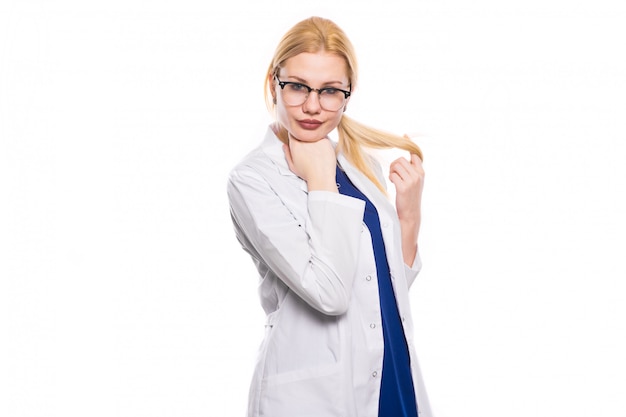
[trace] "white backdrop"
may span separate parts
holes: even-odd
[[[334,19],[350,35],[360,57],[361,81],[348,109],[352,117],[388,131],[418,134],[425,156],[424,220],[420,244],[425,265],[412,294],[419,353],[434,409],[439,417],[476,416],[626,416],[625,234],[626,144],[626,7],[623,2],[519,1],[318,1],[310,6],[280,1],[232,1],[221,4],[192,0],[113,0],[108,2],[4,0],[0,1],[0,375],[0,415],[10,417],[95,416],[244,416],[249,382],[265,319],[256,299],[256,271],[233,237],[225,191],[227,171],[261,139],[270,120],[263,103],[262,78],[280,35],[301,19],[316,14]]]

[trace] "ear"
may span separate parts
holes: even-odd
[[[276,97],[276,87],[275,78],[270,72],[268,75],[268,82],[272,99],[273,104],[276,104],[277,100]]]

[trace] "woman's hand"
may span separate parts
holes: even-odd
[[[323,138],[314,142],[306,142],[300,141],[289,134],[289,145],[282,145],[288,165],[291,171],[301,178],[306,181],[309,191],[320,190],[338,192],[336,182],[336,154],[333,146],[328,138]]]
[[[396,208],[401,227],[403,257],[406,264],[410,266],[413,264],[417,250],[417,241],[421,219],[421,200],[424,182],[424,172],[421,159],[416,154],[411,154],[410,161],[402,157],[397,159],[391,163],[389,178],[396,188]]]

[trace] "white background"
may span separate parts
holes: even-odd
[[[626,116],[626,7],[623,2],[533,1],[318,1],[307,5],[284,1],[119,1],[0,1],[0,11],[0,414],[7,417],[98,416],[244,416],[247,392],[264,319],[256,297],[256,271],[233,237],[225,191],[227,171],[261,140],[270,119],[263,102],[262,79],[279,37],[299,20],[316,14],[334,19],[352,39],[361,62],[360,83],[348,110],[355,119],[398,133],[416,133],[425,155],[424,221],[420,241],[425,266],[412,293],[419,353],[434,409],[439,417],[476,416],[626,416],[626,268],[625,264]]]

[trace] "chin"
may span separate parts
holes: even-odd
[[[328,136],[329,132],[324,129],[320,128],[313,130],[306,130],[297,128],[299,129],[294,129],[290,134],[302,142],[314,142],[319,140]]]

